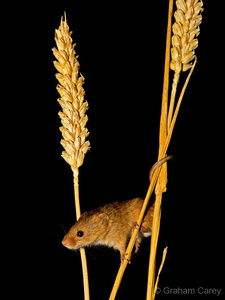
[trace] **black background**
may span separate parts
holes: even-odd
[[[87,127],[90,133],[91,150],[85,156],[84,164],[80,168],[80,189],[81,211],[89,210],[108,202],[146,196],[148,185],[148,172],[157,159],[159,120],[160,116],[168,1],[137,2],[64,1],[56,3],[35,3],[14,7],[14,14],[10,14],[9,23],[14,26],[12,32],[13,55],[9,57],[18,67],[11,72],[16,75],[15,88],[20,100],[14,97],[15,111],[21,110],[16,134],[19,138],[20,153],[17,160],[22,171],[18,177],[19,186],[16,192],[21,201],[15,201],[22,212],[18,214],[17,205],[15,211],[25,223],[19,233],[19,249],[23,258],[13,249],[13,256],[20,264],[8,278],[21,279],[21,271],[27,266],[25,275],[17,291],[31,300],[35,294],[51,299],[83,299],[82,276],[79,252],[69,251],[60,244],[63,236],[75,220],[72,171],[61,155],[59,107],[52,50],[55,46],[54,31],[58,26],[65,11],[79,59],[81,72],[85,78],[84,88],[89,106]],[[191,297],[202,299],[218,299],[210,292],[210,288],[222,288],[222,262],[223,178],[223,90],[220,83],[223,57],[219,38],[221,30],[219,12],[208,1],[204,1],[203,22],[200,26],[199,45],[196,51],[198,61],[184,98],[169,148],[167,153],[174,156],[168,164],[168,182],[167,191],[163,196],[163,212],[158,251],[158,261],[161,260],[162,250],[168,245],[167,258],[160,277],[159,286],[163,291],[155,299],[181,298],[187,299],[190,295],[167,293],[165,288],[195,289]],[[91,299],[103,300],[108,298],[119,267],[119,252],[105,248],[88,248],[87,253]],[[140,251],[127,268],[116,299],[145,299],[150,239],[146,239]],[[208,295],[197,292],[199,287],[203,287]],[[15,189],[10,187],[9,195]],[[11,93],[15,89],[10,86]]]

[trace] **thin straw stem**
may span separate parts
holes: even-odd
[[[74,187],[74,199],[75,203],[76,219],[78,220],[80,218],[81,212],[80,205],[79,188],[79,178],[78,173],[79,175],[78,171],[79,172],[78,168],[76,168],[73,173]]]
[[[80,248],[81,261],[82,265],[83,282],[84,292],[84,298],[85,300],[89,300],[90,298],[89,288],[88,271],[86,256],[86,253],[84,248]]]
[[[195,56],[195,59],[188,75],[183,86],[177,103],[176,108],[174,112],[173,119],[172,119],[168,133],[168,141],[166,141],[166,144],[170,142],[170,141],[175,124],[178,114],[182,101],[183,97],[187,87],[189,81],[193,72],[197,62],[197,58]],[[162,154],[163,156],[163,151]]]
[[[174,110],[176,94],[177,90],[177,86],[179,81],[180,76],[180,72],[175,72],[174,75],[172,86],[170,101],[168,116],[167,127],[167,129],[169,129],[173,114]]]
[[[153,297],[152,297],[153,299],[152,300],[156,299],[155,298],[156,293],[158,285],[159,277],[161,272],[166,258],[168,247],[164,248],[163,254],[160,266],[158,272],[155,285]]]
[[[155,205],[153,218],[152,231],[150,253],[147,289],[146,299],[152,299],[154,294],[155,270],[156,255],[158,240],[160,224],[161,216],[161,210],[162,192],[165,191],[165,188],[167,180],[167,171],[166,164],[164,164],[158,180],[156,194]],[[169,143],[166,147],[167,133],[167,120],[168,102],[169,84],[170,62],[171,33],[173,7],[174,1],[170,0],[168,8],[168,21],[167,26],[166,45],[165,54],[164,77],[163,82],[162,103],[160,121],[159,144],[159,155],[158,160],[165,156]]]
[[[88,270],[86,257],[86,253],[84,248],[80,248],[81,261],[82,267],[83,282],[84,292],[84,298],[85,300],[89,300],[90,298],[89,287]],[[75,201],[76,217],[77,221],[80,217],[81,213],[80,207],[79,192],[79,190],[78,173],[78,169],[74,171],[74,197]]]
[[[195,60],[186,79],[181,91],[174,113],[168,133],[165,143],[159,156],[160,159],[164,157],[166,153],[171,139],[175,124],[182,101],[183,97],[189,81],[196,65],[197,61],[196,57]],[[163,167],[163,166],[164,165],[160,166]]]
[[[154,288],[155,274],[156,260],[156,256],[158,240],[160,226],[161,214],[161,210],[162,194],[157,194],[156,197],[154,211],[152,229],[151,245],[150,250],[149,268],[148,273],[148,277],[147,294],[146,299],[152,299]]]

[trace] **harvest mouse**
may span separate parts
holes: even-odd
[[[125,259],[125,252],[127,244],[137,224],[137,222],[144,200],[140,198],[134,198],[134,199],[110,203],[95,209],[83,213],[75,224],[70,229],[68,233],[63,237],[62,244],[69,249],[75,250],[82,247],[99,245],[103,245],[114,248],[115,250],[119,250],[121,262]],[[139,228],[139,231],[136,240],[133,255],[137,253],[140,247],[141,242],[145,237],[149,237],[151,234],[152,221],[153,219],[154,205],[151,204],[146,210],[142,223]],[[150,172],[150,176],[151,178],[155,169],[172,157],[170,156],[166,156],[153,165]]]

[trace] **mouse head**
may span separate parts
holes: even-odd
[[[64,237],[61,243],[66,247],[70,249],[77,249],[93,244],[99,240],[99,239],[103,238],[107,231],[107,228],[109,224],[109,218],[107,214],[100,212],[94,211],[90,211],[92,212],[87,212],[83,213],[77,222],[71,227],[69,231]]]

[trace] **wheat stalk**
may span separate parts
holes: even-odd
[[[187,86],[196,64],[196,59],[195,50],[198,45],[198,41],[196,38],[200,32],[199,26],[202,20],[201,12],[203,11],[203,4],[201,0],[177,0],[176,5],[177,9],[174,14],[175,22],[172,26],[172,31],[173,35],[171,39],[171,59],[169,62],[169,43],[167,42],[166,49],[166,54],[164,76],[164,83],[162,101],[162,107],[160,125],[159,160],[165,155],[170,141],[183,97]],[[167,173],[166,164],[164,164],[156,185],[155,191],[156,195],[152,229],[151,245],[149,267],[147,297],[148,300],[154,300],[157,288],[160,273],[165,259],[164,255],[157,277],[155,282],[155,267],[156,253],[158,240],[161,215],[161,211],[162,193],[166,191],[167,179]],[[182,88],[174,113],[173,112],[177,87],[181,71],[186,71],[190,69],[189,73]],[[175,72],[173,80],[169,106],[169,111],[167,116],[168,100],[169,74],[169,66]],[[168,19],[167,40],[170,38],[170,19],[172,16],[169,12]],[[169,0],[169,10],[172,10],[173,0]]]
[[[166,154],[172,135],[182,100],[191,76],[196,64],[196,58],[194,50],[196,49],[198,44],[195,38],[199,33],[199,26],[201,22],[202,1],[194,0],[187,0],[186,2],[182,0],[176,2],[177,10],[183,9],[182,12],[175,14],[177,26],[173,24],[173,37],[171,38],[172,17],[173,7],[173,0],[169,0],[168,19],[165,56],[165,61],[163,85],[162,100],[162,105],[160,121],[158,160],[161,160]],[[164,264],[167,252],[167,247],[164,249],[161,263],[155,280],[156,266],[156,254],[159,234],[161,215],[161,211],[162,193],[166,192],[167,178],[167,164],[165,163],[158,169],[154,173],[151,181],[138,219],[136,224],[141,224],[142,219],[148,203],[154,188],[156,195],[152,228],[151,246],[150,253],[148,279],[146,300],[154,300],[158,284],[160,274]],[[116,296],[119,287],[128,262],[124,261],[120,266],[109,300],[114,300]],[[176,89],[179,79],[179,75],[181,71],[187,71],[189,68],[190,70],[182,88],[175,110],[173,115],[174,102]],[[168,112],[169,86],[169,78],[170,68],[175,71],[174,80],[172,87],[170,102],[169,113]],[[127,256],[129,258],[137,235],[136,228],[132,235],[126,250]],[[176,26],[183,29],[181,36],[175,37],[176,31]],[[185,15],[186,23],[180,21],[176,14]],[[176,43],[180,38],[180,44]],[[193,64],[190,62],[194,60]],[[186,39],[186,45],[184,42]]]
[[[88,106],[88,102],[83,100],[85,93],[83,88],[84,78],[79,71],[80,66],[75,50],[75,46],[72,42],[71,33],[65,17],[64,21],[62,17],[59,28],[55,30],[55,40],[57,48],[52,49],[54,55],[57,60],[53,62],[55,67],[59,73],[55,74],[59,83],[57,86],[57,90],[60,95],[58,101],[62,109],[59,113],[62,125],[60,129],[63,138],[60,142],[64,149],[61,154],[64,159],[70,166],[73,172],[76,218],[79,219],[81,213],[80,209],[79,190],[79,168],[83,163],[85,154],[90,148],[90,142],[85,140],[89,134],[89,133],[86,127],[85,127],[88,120],[86,113]],[[84,248],[81,248],[80,251],[82,264],[84,288],[84,294],[85,300],[90,299],[86,257]]]
[[[193,59],[195,58],[195,50],[198,46],[198,41],[197,37],[200,32],[200,25],[202,21],[202,17],[201,13],[203,10],[203,2],[198,0],[177,0],[176,3],[177,10],[174,13],[175,21],[172,28],[173,35],[171,41],[172,45],[171,52],[171,57],[170,68],[175,72],[174,75],[171,93],[170,104],[168,116],[168,120],[167,127],[169,128],[171,121],[173,113],[176,93],[178,82],[180,77],[181,71],[186,71],[191,68]]]

